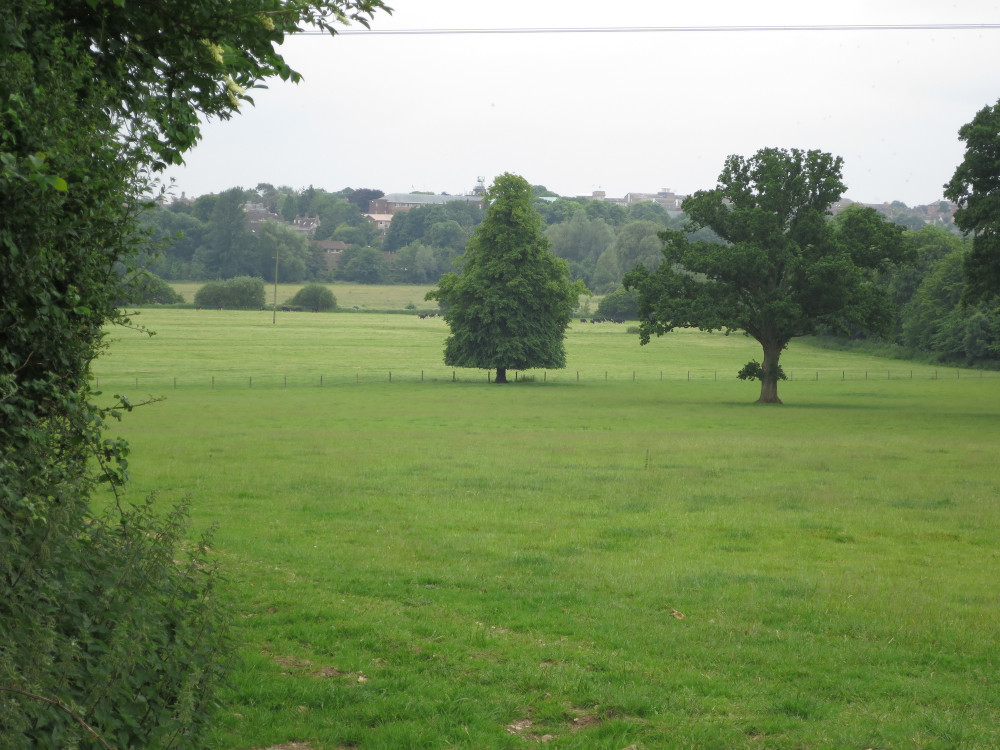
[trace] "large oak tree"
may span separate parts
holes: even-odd
[[[449,366],[496,369],[496,383],[506,383],[507,370],[566,367],[564,335],[581,292],[585,291],[582,283],[570,283],[568,263],[550,252],[541,217],[531,204],[531,186],[524,178],[507,173],[498,177],[486,193],[487,215],[468,240],[460,272],[443,275],[437,288],[427,294],[427,298],[441,302],[451,334],[445,341],[444,360]]]
[[[842,159],[823,152],[766,148],[749,157],[729,156],[713,190],[699,191],[684,201],[683,208],[690,220],[688,231],[709,227],[723,242],[692,241],[682,232],[671,230],[660,232],[665,260],[653,273],[640,266],[625,277],[626,287],[639,289],[641,343],[680,327],[744,332],[762,344],[763,363],[750,362],[740,376],[761,379],[760,403],[779,403],[777,383],[783,376],[778,360],[791,339],[827,328],[845,332],[854,327],[887,332],[894,318],[890,301],[876,282],[876,273],[905,259],[901,228],[887,222],[871,209],[853,207],[831,222],[830,209],[846,189],[841,179]]]

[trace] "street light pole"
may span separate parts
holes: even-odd
[[[276,246],[275,266],[274,281],[274,290],[273,313],[272,324],[276,324],[276,312],[277,304],[276,306],[278,278],[278,264],[279,252]]]

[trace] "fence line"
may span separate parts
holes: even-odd
[[[125,384],[135,389],[166,388],[178,389],[195,387],[222,388],[278,388],[325,387],[382,383],[445,382],[493,382],[493,371],[457,369],[429,374],[424,370],[408,372],[397,369],[380,372],[370,370],[336,374],[320,373],[313,375],[292,374],[290,383],[288,374],[235,373],[185,377],[166,375],[111,375],[95,376],[95,386],[99,391],[103,380],[105,387],[121,387]],[[654,382],[731,382],[737,380],[731,371],[709,370],[631,370],[627,371],[537,370],[508,372],[508,380],[512,382],[573,383],[621,382],[645,383]],[[859,370],[827,368],[790,370],[786,372],[788,382],[857,382],[887,380],[967,380],[1000,379],[1000,371],[921,367],[880,370]]]

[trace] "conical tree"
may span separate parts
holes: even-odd
[[[531,185],[520,176],[504,173],[486,191],[487,215],[468,240],[461,273],[447,273],[425,298],[439,301],[452,334],[445,341],[444,360],[448,366],[495,369],[497,383],[507,383],[506,371],[536,368],[558,369],[566,366],[564,335],[581,293],[586,291],[582,283],[570,283],[568,263],[550,253],[541,217],[531,205]]]

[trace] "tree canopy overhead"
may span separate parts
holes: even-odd
[[[960,128],[958,138],[966,144],[965,157],[946,186],[944,196],[958,204],[954,219],[957,226],[965,232],[973,234],[972,252],[965,259],[966,284],[965,297],[968,301],[990,300],[1000,296],[1000,100],[996,105],[981,109],[970,122]]]
[[[763,363],[749,362],[740,375],[761,379],[760,403],[778,403],[777,382],[783,377],[778,359],[792,338],[814,333],[821,327],[845,332],[853,326],[878,331],[889,329],[894,315],[886,294],[875,282],[875,273],[905,259],[901,228],[887,222],[871,209],[852,207],[830,222],[828,211],[846,189],[841,179],[842,159],[823,152],[765,148],[750,157],[729,156],[714,189],[696,193],[684,201],[683,208],[690,219],[689,230],[711,228],[723,242],[693,241],[680,231],[661,231],[665,261],[653,273],[642,267],[626,275],[626,286],[640,291],[639,315],[642,344],[677,327],[744,332],[758,341],[763,348]]]
[[[505,383],[507,369],[565,368],[564,334],[584,286],[570,282],[568,264],[550,252],[541,217],[531,204],[532,187],[523,177],[506,173],[496,179],[486,193],[487,216],[468,239],[461,274],[449,273],[442,277],[437,288],[428,293],[426,299],[440,301],[452,333],[445,341],[444,361],[448,366],[496,369],[496,383]]]

